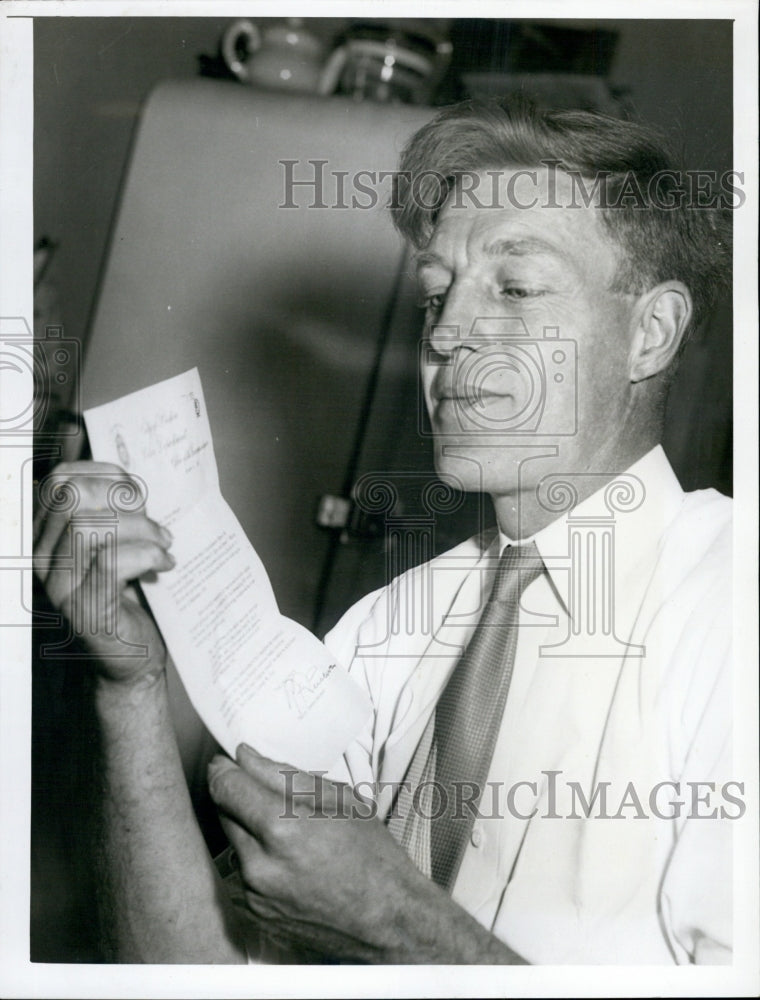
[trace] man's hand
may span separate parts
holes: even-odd
[[[48,512],[35,551],[35,569],[50,597],[94,656],[90,661],[97,679],[93,694],[100,735],[94,747],[98,779],[88,785],[93,800],[82,804],[92,823],[90,848],[97,875],[99,916],[104,955],[121,962],[214,963],[246,961],[235,914],[199,830],[185,782],[170,716],[165,678],[166,650],[157,628],[130,582],[175,565],[168,551],[171,535],[146,516],[140,482],[115,465],[87,462],[59,465],[43,482],[41,503]]]
[[[35,551],[35,568],[54,606],[67,617],[74,631],[97,656],[100,675],[110,681],[130,683],[162,673],[167,655],[159,632],[129,581],[174,567],[174,561],[168,550],[172,535],[145,515],[145,499],[138,481],[117,466],[104,463],[76,462],[59,465],[48,477],[45,499],[47,514]]]
[[[248,908],[264,934],[280,944],[296,943],[340,961],[382,963],[518,963],[522,960],[480,926],[439,887],[427,879],[414,866],[374,812],[374,807],[350,788],[263,758],[246,746],[238,748],[237,765],[225,757],[216,757],[209,767],[210,792],[221,813],[221,822],[238,857]]]

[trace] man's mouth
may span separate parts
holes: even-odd
[[[435,404],[450,402],[470,406],[481,407],[494,400],[514,399],[515,393],[508,390],[498,391],[478,386],[461,388],[433,390],[432,399]]]
[[[501,354],[492,357],[488,355],[478,356],[466,365],[459,366],[455,369],[439,370],[431,386],[431,399],[434,404],[454,403],[467,408],[481,409],[501,401],[514,401],[525,393],[526,389],[521,371],[510,357],[504,359]]]

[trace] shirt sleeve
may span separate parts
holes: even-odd
[[[696,632],[700,652],[692,662],[692,690],[685,696],[680,715],[674,721],[689,733],[680,780],[682,811],[670,859],[663,878],[660,903],[663,928],[678,964],[730,964],[732,960],[733,830],[745,811],[733,767],[731,728],[733,701],[730,609],[722,617],[715,614],[715,604],[712,614],[704,614],[701,628],[691,621],[691,640]]]

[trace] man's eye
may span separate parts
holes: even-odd
[[[539,295],[539,291],[524,286],[514,285],[503,285],[500,290],[502,297],[508,298],[514,300],[518,300],[533,297]]]
[[[425,296],[420,303],[420,307],[425,309],[428,316],[437,316],[442,309],[445,301],[445,294],[441,293]]]

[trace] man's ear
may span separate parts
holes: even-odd
[[[634,330],[629,358],[629,375],[631,382],[638,382],[665,371],[675,358],[691,317],[693,309],[691,295],[687,287],[681,282],[673,280],[662,283],[642,295],[636,305]]]

